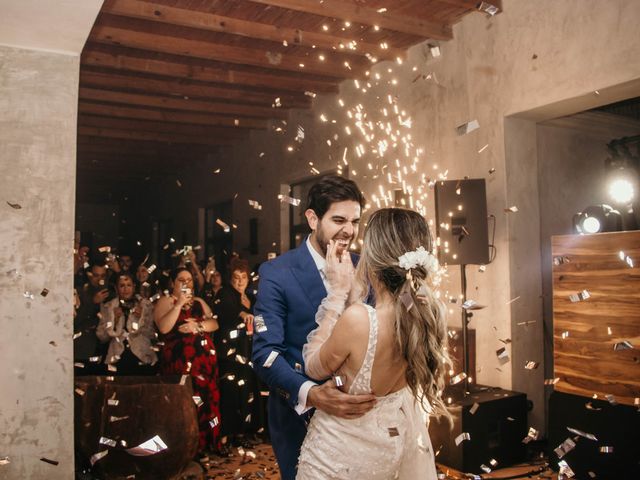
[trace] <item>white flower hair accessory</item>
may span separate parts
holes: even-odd
[[[419,266],[421,266],[426,269],[428,273],[436,274],[439,269],[439,265],[438,261],[434,255],[427,251],[424,247],[420,246],[416,250],[407,252],[398,258],[398,263],[400,267],[408,271]]]

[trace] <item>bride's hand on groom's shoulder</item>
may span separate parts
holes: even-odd
[[[310,389],[307,399],[307,405],[318,409],[335,416],[350,419],[360,418],[374,407],[376,398],[373,394],[367,395],[351,395],[343,392],[337,388],[333,379],[331,379],[321,385],[315,386]]]
[[[349,252],[345,249],[340,249],[334,240],[330,240],[327,250],[325,273],[329,287],[331,293],[342,295],[347,295],[351,288],[355,271]]]

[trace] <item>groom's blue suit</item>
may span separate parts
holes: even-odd
[[[257,300],[254,310],[256,316],[262,316],[267,331],[258,332],[260,320],[256,321],[256,330],[253,341],[252,361],[257,374],[269,385],[270,391],[268,406],[269,426],[272,444],[277,458],[283,480],[294,480],[296,473],[296,466],[310,413],[300,415],[294,410],[297,403],[299,389],[308,378],[304,374],[302,348],[310,331],[316,327],[315,314],[326,292],[321,276],[305,242],[300,246],[267,263],[263,264],[259,272],[260,276]],[[277,356],[269,368],[263,365],[273,352],[278,352]],[[352,256],[355,265],[358,257]]]

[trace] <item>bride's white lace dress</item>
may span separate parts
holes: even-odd
[[[427,428],[427,415],[414,399],[409,388],[405,388],[383,397],[378,397],[375,407],[359,419],[345,419],[333,416],[321,411],[316,411],[311,420],[299,459],[297,480],[343,479],[348,480],[386,480],[391,479],[410,480],[433,480],[437,478],[433,451]],[[367,305],[370,326],[366,356],[349,389],[349,394],[366,394],[371,392],[371,376],[378,335],[378,323],[375,309]]]

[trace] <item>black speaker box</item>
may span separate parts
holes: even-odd
[[[438,181],[435,186],[436,232],[441,241],[438,250],[439,259],[441,263],[450,265],[485,264],[489,263],[489,250],[486,187],[484,179],[467,179],[461,180]]]
[[[635,407],[617,404],[613,406],[610,402],[555,391],[551,395],[549,402],[549,429],[548,456],[551,466],[558,471],[559,457],[555,450],[569,437],[576,445],[562,456],[578,479],[640,479],[640,410]],[[595,436],[597,440],[591,440],[571,432],[566,428],[572,428]]]
[[[484,473],[481,464],[492,468],[491,460],[497,462],[495,468],[510,466],[524,461],[526,454],[525,446],[522,442],[528,431],[527,420],[527,400],[525,394],[492,387],[484,387],[477,385],[473,388],[486,390],[464,396],[460,389],[447,390],[444,397],[451,396],[450,410],[453,416],[453,430],[450,429],[450,424],[444,417],[438,420],[432,419],[429,429],[431,440],[436,454],[436,462],[460,471],[470,473]],[[471,438],[456,445],[456,440],[462,433],[468,433]]]

